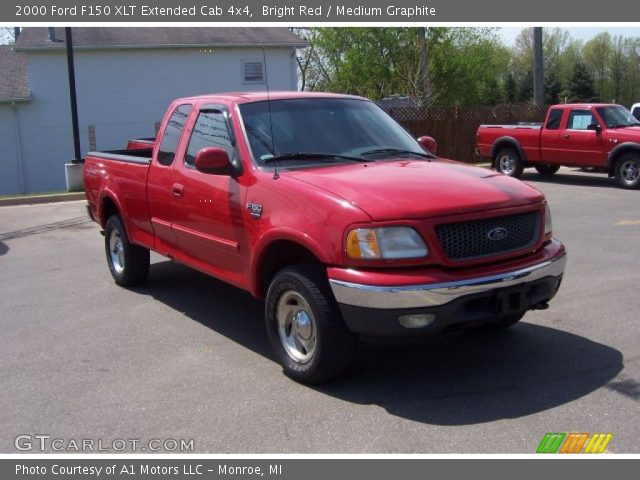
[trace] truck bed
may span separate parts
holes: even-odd
[[[477,134],[477,149],[480,155],[485,158],[491,158],[495,152],[491,152],[493,147],[499,139],[507,137],[516,139],[527,159],[534,162],[540,158],[540,150],[539,146],[542,124],[536,123],[521,122],[521,123],[509,125],[480,125]]]
[[[152,149],[155,143],[156,137],[150,137],[146,138],[131,139],[129,140],[126,148],[130,150],[135,149]]]
[[[103,197],[103,190],[113,191],[113,198],[117,198],[119,202],[118,209],[121,213],[127,230],[135,243],[147,246],[153,246],[153,234],[147,206],[147,177],[151,160],[152,148],[145,149],[130,149],[89,152],[85,159],[85,192],[92,217],[99,221],[105,219],[104,205],[99,205],[99,199]]]
[[[87,157],[88,157],[119,161],[129,163],[149,164],[152,156],[152,148],[147,148],[143,149],[139,148],[134,148],[132,149],[111,150],[105,151],[96,151],[88,152]]]

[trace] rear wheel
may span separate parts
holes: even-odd
[[[517,178],[520,177],[524,169],[524,163],[516,149],[509,147],[500,150],[496,156],[494,162],[496,170],[505,175]]]
[[[133,286],[144,282],[148,274],[150,263],[150,255],[149,250],[129,242],[127,234],[123,223],[119,215],[112,215],[107,221],[105,225],[105,251],[109,268],[116,284],[125,287]]]
[[[626,153],[620,158],[616,164],[615,175],[616,180],[621,187],[628,189],[635,189],[640,188],[640,155],[633,153]]]
[[[275,276],[268,289],[265,310],[266,327],[271,345],[287,376],[304,383],[317,384],[331,380],[345,372],[351,364],[356,346],[356,337],[346,328],[322,268],[314,265],[298,265],[283,269]]]
[[[560,167],[559,165],[547,164],[536,164],[534,168],[536,169],[538,173],[545,176],[549,176],[554,174],[558,171]]]

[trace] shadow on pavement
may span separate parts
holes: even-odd
[[[523,416],[550,409],[575,400],[611,382],[623,368],[623,356],[618,350],[577,335],[556,329],[524,322],[507,331],[492,335],[466,334],[433,338],[419,345],[396,347],[377,347],[361,345],[353,371],[347,376],[333,383],[314,388],[319,392],[348,402],[365,405],[378,405],[393,415],[415,421],[440,425],[465,425]],[[149,282],[136,292],[150,296],[235,342],[273,361],[263,323],[263,303],[244,292],[178,264],[167,261],[152,265]],[[610,388],[623,391],[632,397],[637,395],[637,385],[620,385],[612,382]]]
[[[520,180],[553,184],[591,187],[610,188],[621,189],[615,180],[611,178],[605,173],[597,173],[589,174],[579,173],[580,169],[572,169],[571,173],[559,172],[550,176],[544,176],[537,173],[533,170],[525,170]]]
[[[9,248],[5,243],[1,242],[0,243],[0,256],[2,256],[9,252]]]

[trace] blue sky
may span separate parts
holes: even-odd
[[[559,27],[570,32],[572,37],[587,41],[602,32],[608,32],[612,35],[619,35],[635,37],[640,37],[640,27],[563,27],[560,25]],[[502,27],[500,33],[503,40],[507,45],[512,46],[514,43],[516,38],[522,29],[519,27]]]

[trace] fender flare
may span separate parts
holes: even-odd
[[[103,206],[106,199],[108,199],[114,203],[117,209],[124,224],[129,242],[132,241],[130,233],[131,230],[126,212],[121,203],[118,199],[117,195],[107,187],[101,193],[99,197],[98,210],[97,210],[100,223],[99,223],[103,229],[108,218],[104,218],[103,210]]]
[[[634,151],[640,155],[640,143],[634,142],[625,142],[618,145],[611,150],[608,154],[605,167],[611,176],[613,173],[613,169],[618,158],[625,153],[629,151]]]
[[[308,235],[298,230],[287,228],[281,228],[267,232],[258,239],[252,249],[254,253],[250,258],[248,267],[249,277],[249,283],[252,294],[256,295],[260,288],[260,277],[261,267],[265,254],[270,246],[279,241],[288,241],[297,244],[311,252],[316,258],[326,265],[329,261],[324,252],[321,245]]]
[[[508,136],[504,136],[495,140],[491,148],[490,154],[492,161],[495,160],[495,157],[500,149],[507,145],[515,148],[518,152],[522,161],[527,163],[527,158],[518,141],[514,137]]]

